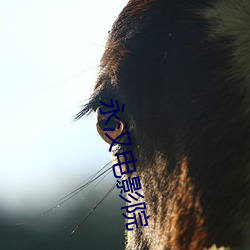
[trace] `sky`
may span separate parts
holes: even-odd
[[[107,163],[111,158],[106,144],[97,134],[95,126],[95,116],[74,122],[73,117],[80,110],[80,106],[84,104],[90,95],[96,80],[98,69],[98,64],[104,49],[106,38],[113,22],[128,0],[35,0],[0,0],[0,7],[0,140],[0,207],[13,211],[39,206],[46,201],[56,199]]]

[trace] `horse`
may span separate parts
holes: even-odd
[[[113,156],[131,150],[136,160],[136,171],[124,174],[125,179],[140,176],[141,188],[140,193],[142,197],[130,204],[145,201],[148,225],[141,223],[138,227],[127,231],[126,250],[155,250],[250,249],[250,142],[249,138],[250,124],[250,1],[244,0],[130,0],[121,12],[109,32],[104,54],[101,59],[98,78],[92,96],[77,115],[77,119],[96,111],[98,117],[97,128],[103,139],[112,144],[110,140],[104,138],[105,131],[101,124],[109,119],[99,111],[103,104],[115,100],[125,105],[124,111],[119,113],[119,119],[112,117],[115,127],[118,123],[121,127],[110,134],[115,133],[119,135],[124,132],[126,123],[132,143],[117,144],[112,150]]]

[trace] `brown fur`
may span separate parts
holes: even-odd
[[[96,111],[101,101],[113,99],[125,104],[125,112],[121,116],[123,122],[128,123],[133,145],[118,147],[117,152],[132,150],[138,160],[136,176],[140,176],[147,207],[147,214],[151,215],[148,227],[140,227],[130,232],[126,250],[188,250],[209,248],[214,245],[234,249],[250,249],[249,235],[250,229],[250,156],[250,140],[249,93],[248,70],[250,63],[250,50],[244,50],[244,59],[239,51],[238,40],[243,49],[250,45],[249,30],[250,7],[246,0],[231,1],[219,0],[131,0],[116,20],[109,35],[105,52],[101,61],[100,74],[93,94],[89,102],[79,114],[78,118],[89,112]],[[229,15],[245,28],[235,31],[234,21],[228,21]],[[239,6],[240,11],[234,11],[233,5]],[[243,61],[245,66],[242,72],[239,67]],[[245,14],[240,19],[238,13]],[[222,24],[227,21],[227,26]],[[224,33],[223,27],[227,27]]]

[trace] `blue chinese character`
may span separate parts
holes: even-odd
[[[126,145],[132,145],[130,135],[128,129],[127,131],[121,134],[114,139],[112,138],[106,133],[105,134],[112,142],[110,146],[109,150],[111,153],[112,147],[115,145],[113,144]],[[126,135],[127,135],[128,141],[129,142],[119,142],[118,139]],[[127,127],[126,125],[125,130]],[[118,127],[120,125],[119,123]],[[116,128],[119,129],[119,128],[120,127]],[[106,130],[105,128],[104,130]]]
[[[131,177],[133,178],[128,177],[128,179],[124,180],[122,180],[122,184],[118,179],[116,186],[117,186],[117,188],[121,189],[121,192],[119,193],[125,192],[125,193],[130,191],[131,192],[133,193],[135,190],[139,190],[141,189],[141,185],[139,176],[135,177]],[[120,184],[122,185],[119,185]]]
[[[99,108],[100,114],[104,115],[109,114],[110,114],[108,118],[105,123],[106,127],[107,126],[111,118],[111,117],[115,117],[116,119],[120,121],[121,119],[115,114],[119,112],[124,112],[124,110],[125,104],[122,104],[122,109],[120,110],[119,104],[117,100],[116,101],[116,108],[115,106],[112,99],[110,99],[111,103],[110,105],[104,103],[104,102],[100,100],[100,103],[104,106],[109,108],[113,108],[113,110],[104,111],[103,112],[101,108]]]
[[[117,163],[112,166],[114,174],[114,175],[116,178],[120,178],[122,176],[116,174],[116,166],[119,166],[120,172],[121,174],[125,174],[134,172],[136,171],[136,167],[135,163],[137,160],[138,159],[134,159],[132,151],[125,151],[127,152],[118,153],[114,155],[118,158],[117,159],[118,163]],[[127,155],[131,154],[131,160],[129,160],[127,159]],[[129,167],[129,163],[131,163],[133,168],[131,170]],[[122,169],[125,168],[125,170]],[[121,160],[122,158],[122,162]]]
[[[118,196],[128,203],[131,203],[131,201],[127,199],[123,196],[121,194]],[[128,196],[137,201],[139,200],[131,194],[128,194]],[[134,193],[136,194],[140,197],[143,198],[145,197],[137,192]],[[126,208],[124,207],[120,209]]]
[[[129,226],[132,225],[134,225],[135,223],[136,227],[137,228],[138,228],[138,224],[137,222],[136,215],[134,212],[133,215],[134,216],[130,217],[123,213],[123,216],[127,219],[133,220],[133,222],[130,222],[126,223],[126,229],[130,231],[133,230],[133,226],[130,229]],[[140,211],[142,212],[138,213],[139,218],[141,226],[148,226],[148,221],[146,220],[148,220],[150,216],[146,216],[146,215],[145,211]],[[143,224],[142,219],[142,215],[143,215],[145,223],[146,224]]]
[[[140,202],[142,203],[139,203],[127,206],[121,207],[121,209],[126,209],[127,214],[128,213],[132,213],[136,211],[137,210],[144,210],[146,209],[146,205],[145,202]]]

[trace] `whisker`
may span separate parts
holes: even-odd
[[[66,195],[61,198],[55,202],[57,204],[55,205],[54,205],[50,208],[42,213],[29,220],[28,220],[21,222],[17,222],[16,225],[21,225],[29,223],[40,218],[44,216],[50,212],[53,211],[58,208],[63,204],[75,196],[84,189],[86,188],[92,183],[99,178],[104,175],[104,177],[112,171],[110,171],[112,167],[113,166],[109,166],[112,164],[112,161],[110,161],[103,167],[95,173],[82,182],[82,183],[78,185],[71,191]]]
[[[112,166],[110,167],[103,172],[101,173],[97,176],[92,178],[85,184],[84,184],[81,186],[75,189],[65,196],[59,200],[57,201],[61,203],[57,204],[60,205],[64,203],[76,195],[80,192],[85,188],[89,186],[92,183],[99,178],[108,171],[112,168]],[[56,205],[55,209],[57,207]],[[54,208],[50,209],[53,210],[53,209]],[[108,173],[110,173],[109,171]]]
[[[104,49],[116,52],[118,55],[121,54],[121,51],[115,47],[107,44],[105,46],[103,45],[98,44],[91,42],[90,42],[86,40],[80,39],[75,39],[78,40],[84,43],[100,47],[104,48]],[[100,65],[99,65],[100,67],[102,66]]]
[[[111,168],[107,169],[109,170],[95,185],[86,193],[86,195],[95,189],[102,181],[103,180],[104,180],[106,176],[107,176],[112,172]]]
[[[85,221],[95,210],[112,192],[115,189],[116,185],[116,181],[109,190],[104,196],[93,208],[85,217],[81,220],[71,232],[60,244],[56,249],[58,250],[62,248],[64,245],[70,238],[79,228]]]
[[[85,61],[95,65],[95,66],[99,66],[99,63],[97,63],[82,57],[78,57],[81,59]]]
[[[89,190],[86,194],[86,195],[92,191],[93,191],[93,189],[97,187],[102,181],[103,180],[104,180],[106,176],[107,176],[112,172],[110,168],[110,171],[103,176],[94,186],[94,187]],[[72,222],[66,226],[64,226],[64,229],[74,224],[80,220],[79,219],[75,220],[74,222]]]
[[[104,48],[106,48],[106,46],[98,44],[92,42],[86,41],[88,40],[79,39],[75,39],[84,43],[90,44],[96,46]]]
[[[99,67],[100,66],[96,64],[96,66],[94,66],[79,72],[72,76],[56,84],[49,86],[41,88],[35,89],[34,90],[34,91],[38,91],[50,89],[54,88],[68,81],[69,81],[82,74],[93,69],[95,69]]]
[[[106,164],[102,168],[92,175],[78,185],[74,188],[66,195],[64,196],[60,199],[55,202],[60,202],[64,199],[76,192],[78,193],[79,189],[80,191],[85,188],[93,182],[100,177],[106,172],[110,169],[112,168],[110,167],[100,174],[99,173],[107,167],[111,165],[112,163],[112,161],[111,161]]]

